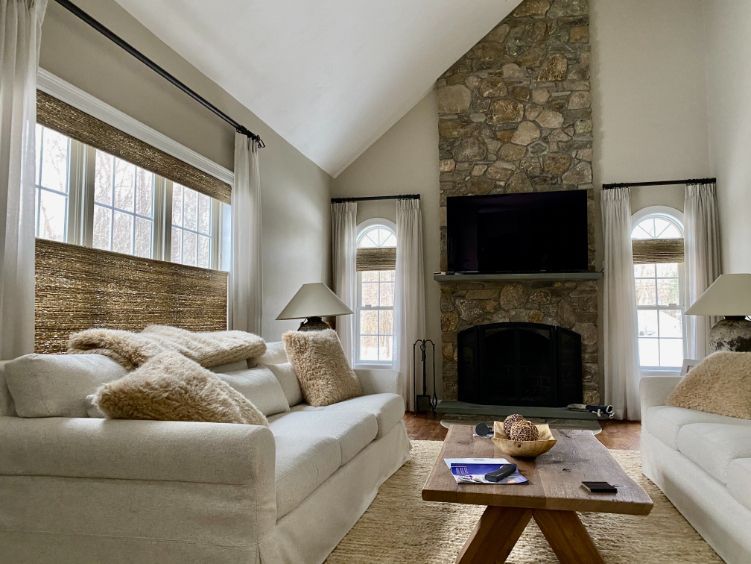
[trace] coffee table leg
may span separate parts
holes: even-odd
[[[585,562],[589,564],[603,564],[603,560],[586,529],[575,511],[568,511],[534,510],[533,517],[542,531],[549,544],[562,564],[576,564]]]
[[[471,536],[465,544],[456,561],[460,564],[486,564],[496,562],[504,562],[532,517],[532,511],[527,509],[488,506],[478,522]]]

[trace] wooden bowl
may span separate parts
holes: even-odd
[[[493,426],[494,430],[493,442],[502,452],[513,457],[528,458],[534,458],[550,450],[557,442],[550,430],[549,425],[545,424],[536,424],[539,435],[538,440],[530,441],[515,441],[508,438],[504,430],[502,421],[495,421]]]

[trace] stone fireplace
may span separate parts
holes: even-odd
[[[441,270],[447,270],[446,197],[560,190],[588,190],[589,270],[595,271],[595,201],[592,180],[592,125],[589,65],[590,59],[588,0],[526,0],[438,79],[441,227]],[[506,322],[540,323],[572,330],[581,337],[583,391],[586,402],[599,401],[599,281],[561,276],[557,279],[474,280],[467,276],[457,280],[441,280],[441,317],[444,400],[458,400],[458,336],[461,331],[479,325]]]

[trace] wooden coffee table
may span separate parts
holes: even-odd
[[[451,425],[440,454],[422,491],[423,500],[466,504],[487,505],[486,509],[457,559],[462,564],[504,562],[530,520],[534,518],[561,563],[602,563],[602,558],[576,512],[594,512],[647,515],[654,504],[646,492],[628,476],[591,431],[569,430],[552,430],[558,442],[552,450],[534,460],[516,459],[500,452],[489,438],[473,437],[473,427],[468,425]],[[516,464],[529,483],[524,485],[488,485],[456,484],[443,458],[503,457]],[[606,481],[619,487],[617,494],[591,494],[581,486],[581,481]]]

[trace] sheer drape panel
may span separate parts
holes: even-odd
[[[721,273],[721,266],[719,220],[716,193],[716,187],[714,183],[692,184],[686,186],[684,208],[684,222],[686,285],[686,307],[690,307]],[[702,359],[709,351],[709,330],[716,320],[714,317],[685,315],[687,344],[686,351],[687,357],[693,359]]]
[[[0,0],[0,326],[0,359],[8,359],[34,351],[34,232],[36,85],[41,29],[47,0]]]
[[[423,259],[423,232],[420,199],[403,199],[396,202],[396,229],[397,245],[395,283],[395,325],[394,329],[395,349],[395,365],[400,371],[402,392],[409,410],[414,410],[414,382],[411,376],[412,348],[415,341],[425,337],[425,291]]]
[[[332,259],[334,290],[338,297],[352,310],[356,312],[356,294],[357,274],[356,270],[357,202],[340,202],[331,204],[332,238]],[[338,317],[336,321],[336,330],[345,353],[350,363],[354,363],[356,359],[357,336],[355,332],[355,315],[347,315]]]
[[[228,326],[232,329],[244,330],[261,335],[262,329],[262,256],[261,193],[259,163],[259,146],[257,142],[237,132],[235,136],[234,173],[234,183],[231,196],[231,223],[232,237],[231,264],[229,282]]]
[[[617,418],[636,420],[640,419],[640,412],[638,392],[639,368],[637,341],[637,320],[631,234],[630,192],[626,187],[602,191],[602,213],[604,238],[604,403],[613,404]]]

